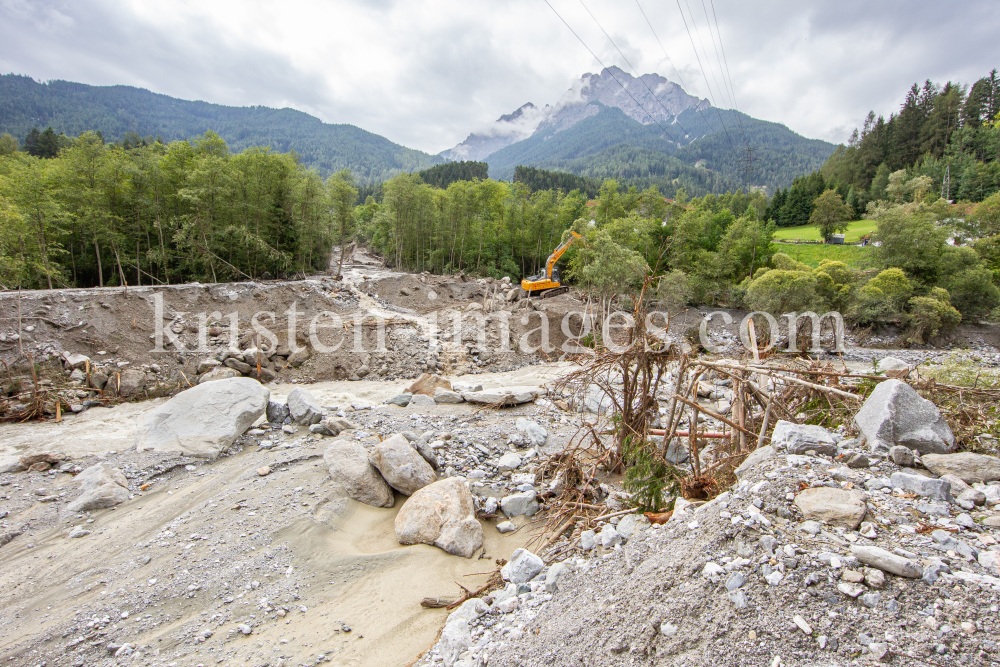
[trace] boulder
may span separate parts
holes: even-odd
[[[359,442],[343,439],[339,439],[332,442],[324,451],[324,461],[334,483],[341,486],[350,498],[374,507],[393,507],[394,497],[390,487],[371,463],[367,449]]]
[[[500,501],[501,508],[506,516],[510,517],[521,516],[533,516],[539,509],[535,491],[524,491],[526,492],[517,493],[506,496]]]
[[[459,662],[459,657],[473,645],[473,639],[469,622],[485,613],[488,608],[480,599],[474,598],[465,601],[459,608],[450,615],[441,633],[437,648],[445,667],[453,667],[458,664],[465,665],[470,664],[464,661]]]
[[[21,472],[27,469],[27,466],[24,466],[17,457],[8,457],[0,460],[0,474],[9,473]]]
[[[309,425],[317,423],[323,418],[323,412],[322,408],[314,396],[307,390],[301,387],[296,387],[288,394],[287,403],[290,417],[295,422],[302,425]]]
[[[230,357],[225,360],[224,365],[235,370],[242,374],[248,374],[252,370],[252,366],[234,357]]]
[[[516,421],[515,425],[518,431],[523,434],[530,444],[536,447],[539,447],[545,444],[548,435],[546,429],[533,420],[530,420],[520,416]]]
[[[285,418],[289,416],[289,409],[287,404],[272,400],[269,400],[266,410],[266,418],[269,423],[282,424]]]
[[[498,461],[498,468],[500,472],[507,472],[518,469],[522,463],[522,458],[513,452],[508,452],[503,454]]]
[[[407,393],[402,393],[391,398],[386,401],[386,404],[392,405],[396,405],[400,407],[406,407],[410,402],[413,394]]]
[[[75,477],[74,482],[78,484],[82,494],[66,506],[68,512],[79,512],[106,508],[114,506],[129,499],[128,481],[123,473],[117,468],[113,468],[101,462],[85,469]]]
[[[240,377],[240,373],[234,369],[225,366],[221,366],[211,370],[200,376],[198,382],[201,384],[214,381],[226,380]]]
[[[406,393],[417,394],[433,397],[435,390],[440,388],[451,391],[452,387],[449,381],[434,374],[422,373],[410,387],[406,389]]]
[[[309,347],[305,346],[304,347],[300,347],[298,351],[289,354],[287,358],[287,365],[293,368],[298,368],[311,357],[311,351]]]
[[[771,439],[771,445],[776,449],[780,450],[784,449],[790,454],[802,455],[809,451],[814,451],[818,454],[828,456],[835,456],[837,452],[837,438],[824,428],[816,425],[809,425],[797,424],[780,419],[775,426]]]
[[[91,361],[89,357],[85,355],[76,353],[64,353],[62,355],[63,360],[67,369],[77,369],[86,370]]]
[[[109,383],[113,388],[113,392],[123,397],[131,397],[136,396],[142,392],[146,386],[146,375],[143,371],[129,368],[123,371],[117,376],[112,378]]]
[[[411,443],[411,444],[418,452],[431,466],[435,470],[439,470],[440,464],[433,449],[430,444],[422,440],[418,440]]]
[[[538,387],[515,386],[471,392],[463,392],[462,396],[467,402],[480,404],[502,406],[516,405],[530,402],[543,395],[545,391]]]
[[[912,387],[899,379],[888,379],[878,384],[855,416],[855,423],[866,439],[872,452],[884,454],[894,445],[901,445],[916,450],[921,454],[946,454],[951,452],[955,444],[955,439],[951,429],[934,404],[920,396]]]
[[[902,489],[924,497],[947,502],[951,500],[951,484],[945,480],[929,478],[922,475],[897,472],[892,473],[890,480],[893,487]]]
[[[541,573],[545,566],[541,558],[526,549],[520,548],[512,553],[508,563],[501,568],[501,577],[506,581],[516,584],[526,583]]]
[[[459,393],[440,387],[438,387],[434,390],[433,399],[435,403],[456,404],[464,402],[464,400]]]
[[[420,489],[435,482],[437,476],[430,464],[414,449],[403,435],[397,434],[374,446],[368,458],[391,486],[405,495],[411,495]]]
[[[954,475],[963,480],[966,484],[983,483],[991,481],[1000,480],[1000,458],[987,455],[964,452],[951,454],[928,454],[922,457],[922,461],[925,467],[939,477],[947,474]]]
[[[909,365],[904,361],[896,357],[888,356],[877,362],[877,371],[884,374],[889,377],[896,378],[902,378],[907,376],[910,371]]]
[[[394,525],[398,542],[407,545],[421,543],[436,546],[451,554],[471,558],[483,543],[483,532],[481,524],[476,520],[473,498],[465,478],[452,477],[432,483],[417,490],[405,502],[397,515]]]
[[[415,408],[425,408],[434,407],[436,403],[433,397],[421,394],[413,394],[408,403],[408,407]]]
[[[219,367],[221,362],[213,358],[207,358],[200,361],[196,371],[198,375],[201,375]]]
[[[800,492],[796,497],[794,503],[807,520],[823,521],[831,525],[844,527],[852,530],[856,529],[864,518],[867,510],[864,496],[860,492],[830,487],[815,487]]]
[[[265,411],[270,395],[269,390],[258,382],[249,378],[236,377],[199,384],[178,394],[165,403],[139,417],[139,426],[136,438],[137,451],[175,452],[193,456],[215,458],[249,428]]]

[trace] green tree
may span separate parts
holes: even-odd
[[[354,234],[355,218],[354,203],[357,197],[357,190],[354,184],[354,179],[349,169],[344,169],[331,176],[328,181],[329,197],[332,209],[334,225],[337,231],[341,250],[338,265],[337,275],[341,276],[345,251],[350,237]]]
[[[16,154],[20,149],[17,139],[12,136],[8,133],[0,134],[0,157],[10,156]]]
[[[878,218],[875,237],[882,245],[873,249],[873,257],[877,265],[883,268],[898,267],[914,278],[926,284],[934,284],[938,273],[940,260],[948,235],[947,230],[938,225],[933,212],[927,209],[923,209],[910,213],[899,206],[888,210]]]
[[[814,201],[812,213],[809,220],[810,224],[818,226],[822,237],[828,240],[833,234],[845,232],[848,226],[848,222],[853,216],[850,207],[843,203],[842,196],[832,189],[828,189]]]

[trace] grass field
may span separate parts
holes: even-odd
[[[773,247],[774,251],[783,253],[812,267],[818,266],[820,262],[826,259],[843,262],[853,268],[860,269],[867,268],[868,260],[872,246],[813,244],[774,243]]]
[[[792,240],[811,241],[821,240],[818,226],[811,225],[797,227],[779,228],[774,232],[774,241],[788,241]],[[848,242],[858,241],[864,236],[875,231],[877,223],[871,220],[860,220],[850,222],[844,240]]]

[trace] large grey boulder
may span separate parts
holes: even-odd
[[[437,476],[430,464],[414,449],[403,435],[397,434],[374,446],[368,458],[391,486],[405,495],[412,495],[418,490],[435,482]]]
[[[798,424],[780,419],[775,426],[771,439],[771,445],[776,449],[780,450],[784,449],[790,454],[802,455],[809,451],[814,451],[818,454],[829,456],[836,456],[838,438],[822,427],[817,425]]]
[[[128,483],[124,474],[118,468],[114,468],[102,463],[98,463],[85,469],[75,477],[74,482],[78,484],[82,494],[67,505],[66,509],[71,512],[79,512],[112,507],[129,499]]]
[[[323,411],[319,403],[313,395],[307,390],[300,387],[296,387],[289,394],[286,402],[291,419],[297,423],[306,426],[317,423],[322,419]]]
[[[334,483],[341,486],[350,498],[375,507],[391,507],[395,504],[392,490],[383,478],[370,462],[368,452],[363,445],[356,441],[340,439],[332,442],[324,452],[324,461]]]
[[[826,487],[817,487],[804,490],[796,496],[794,503],[807,520],[823,521],[835,526],[841,526],[854,531],[865,517],[867,508],[863,494],[857,491]]]
[[[451,554],[471,558],[483,543],[483,530],[475,515],[473,498],[465,478],[452,477],[435,482],[417,490],[405,502],[396,517],[394,525],[397,538],[400,543],[408,545],[421,543],[436,546]]]
[[[270,395],[269,389],[253,379],[238,377],[199,384],[178,394],[165,403],[139,417],[139,427],[136,436],[136,451],[172,452],[201,457],[215,458],[249,428],[265,411]]]
[[[538,512],[539,508],[535,491],[530,490],[523,492],[509,495],[502,498],[500,502],[501,508],[507,517],[524,516],[532,516]]]
[[[922,454],[945,454],[951,452],[955,444],[955,439],[951,429],[934,404],[923,398],[909,384],[897,379],[888,379],[878,384],[855,416],[855,423],[866,439],[872,452],[884,454],[894,445],[901,445],[916,450]]]
[[[962,480],[967,484],[984,483],[991,481],[1000,480],[1000,458],[987,455],[966,452],[950,454],[928,454],[922,457],[922,461],[925,467],[939,477],[946,475],[954,475]]]

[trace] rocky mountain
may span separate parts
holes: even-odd
[[[481,160],[501,149],[538,134],[553,134],[570,128],[585,119],[597,114],[603,106],[621,109],[626,116],[644,125],[656,123],[671,123],[677,116],[689,110],[696,111],[707,109],[710,105],[708,101],[688,94],[678,85],[657,74],[646,74],[636,78],[616,67],[610,67],[597,74],[585,73],[563,96],[556,104],[540,108],[529,102],[510,114],[503,115],[488,128],[470,134],[466,140],[439,155],[450,160]],[[683,143],[692,138],[677,138]]]

